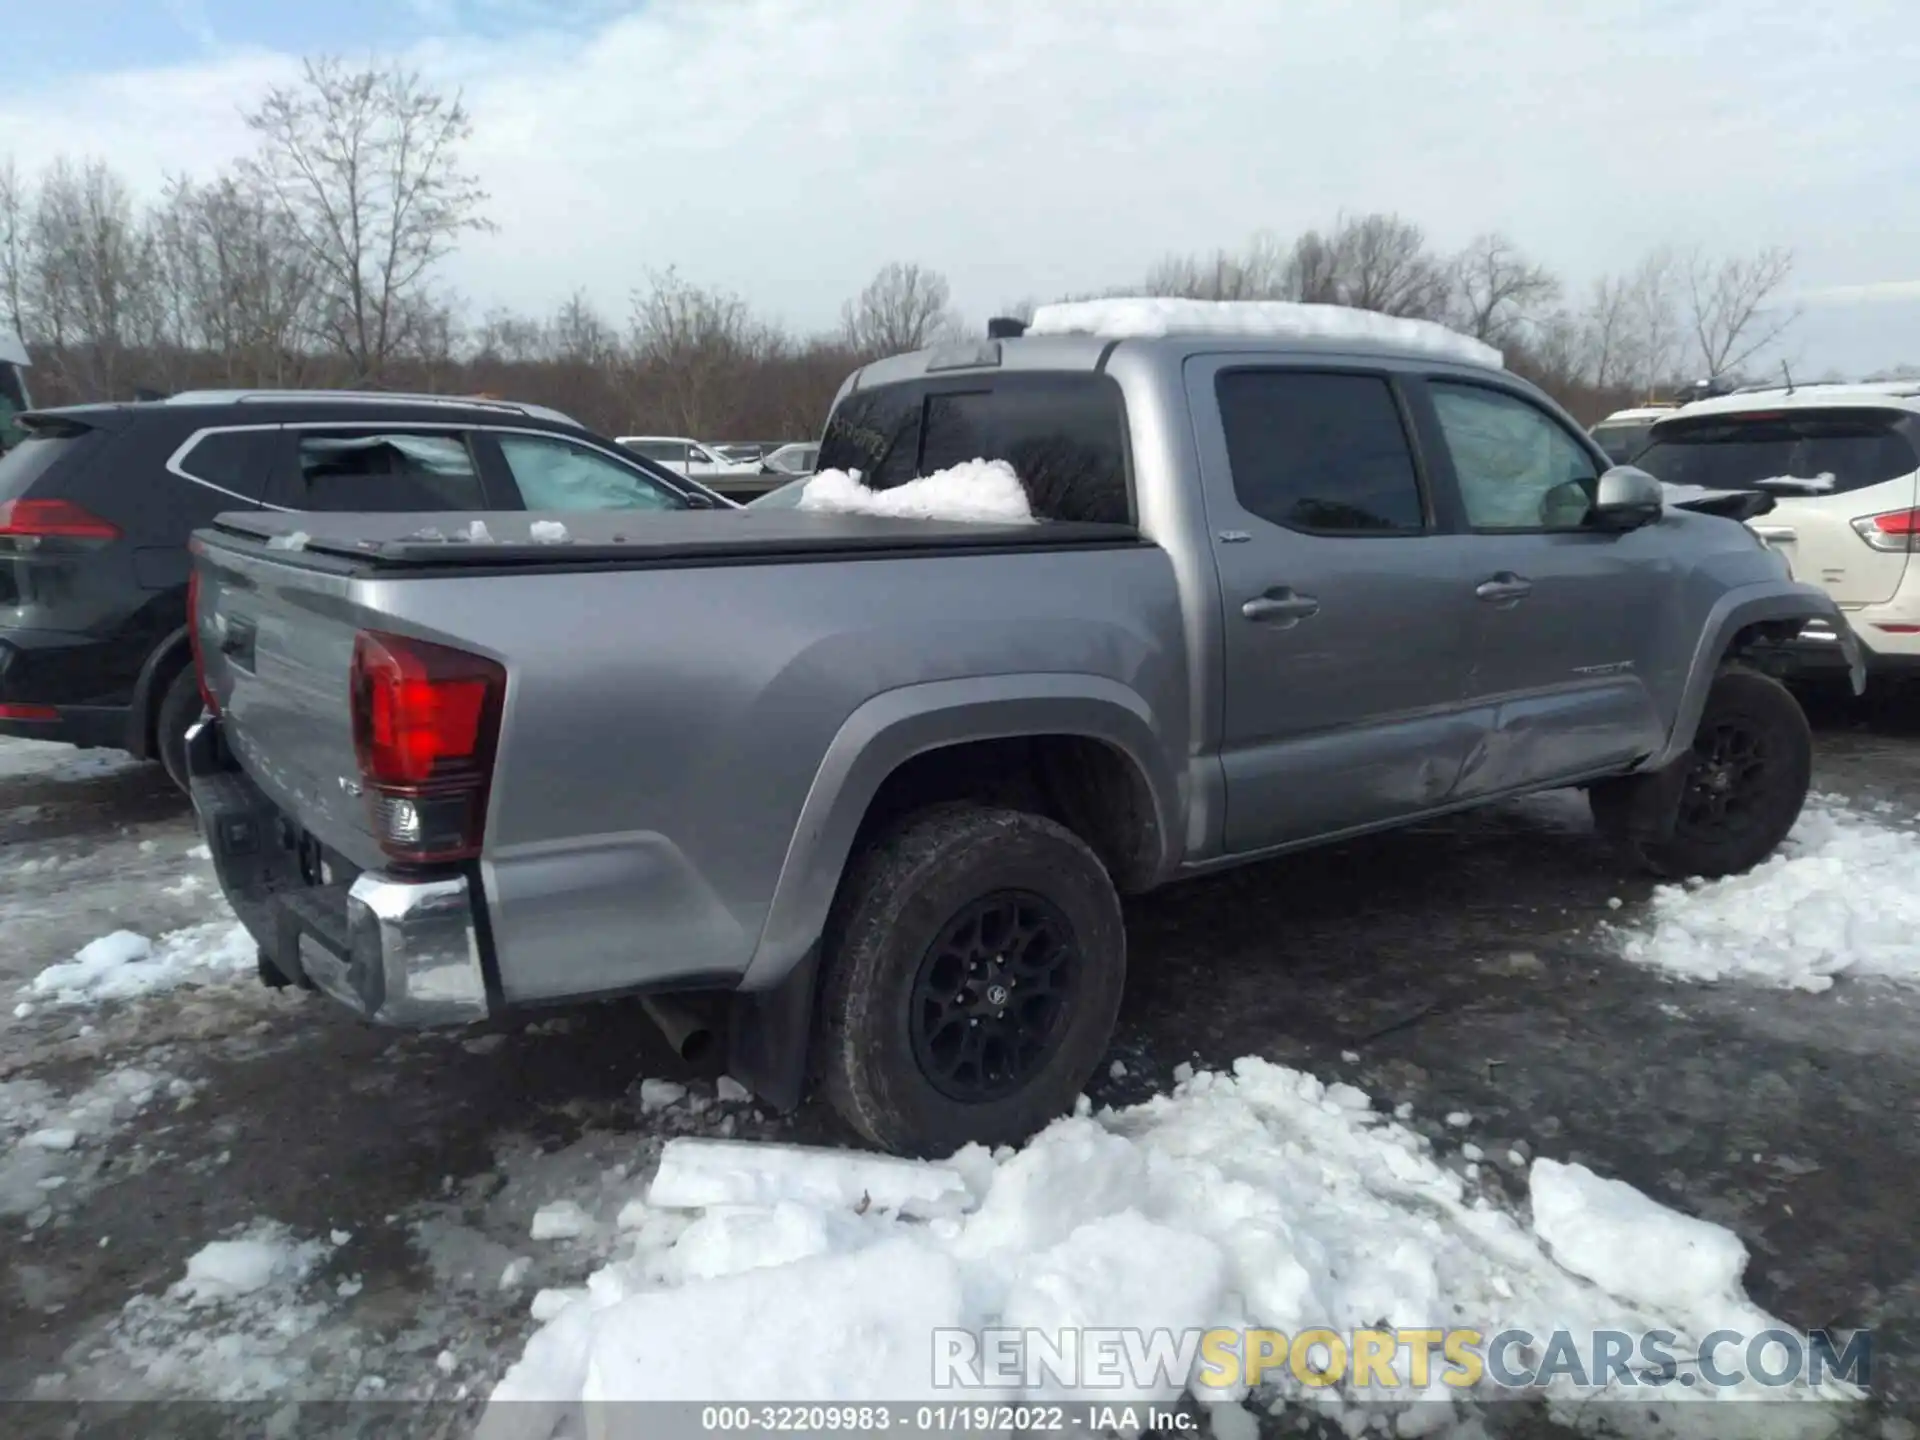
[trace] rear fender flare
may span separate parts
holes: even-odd
[[[1643,769],[1658,769],[1675,762],[1691,748],[1708,694],[1737,634],[1751,625],[1772,620],[1825,620],[1833,625],[1857,670],[1859,663],[1858,644],[1842,611],[1826,592],[1811,585],[1783,580],[1739,587],[1722,595],[1710,610],[1695,647],[1667,745]]]
[[[1163,876],[1173,867],[1170,848],[1178,834],[1179,784],[1147,703],[1134,690],[1102,676],[1046,672],[935,682],[888,691],[865,702],[845,721],[830,744],[803,803],[756,950],[740,985],[745,991],[774,987],[817,944],[861,823],[879,788],[899,765],[927,751],[967,742],[1044,735],[1075,735],[1110,743],[1125,755],[1144,778],[1152,799],[1160,851],[1154,873]]]

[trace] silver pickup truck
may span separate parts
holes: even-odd
[[[1070,1107],[1110,1043],[1126,966],[1120,896],[1302,847],[1553,787],[1586,787],[1598,825],[1664,873],[1722,874],[1752,866],[1788,833],[1809,784],[1811,736],[1795,700],[1766,674],[1770,653],[1813,621],[1858,659],[1844,616],[1735,520],[1665,505],[1658,483],[1607,458],[1565,413],[1497,364],[1359,340],[1177,334],[1015,336],[881,361],[847,380],[826,429],[821,460],[884,489],[978,456],[1010,462],[1041,523],[965,524],[784,511],[564,517],[564,542],[535,515],[486,515],[483,539],[440,538],[432,515],[232,515],[196,537],[195,637],[209,713],[190,744],[194,797],[226,894],[259,941],[263,978],[317,987],[378,1022],[452,1024],[583,998],[637,995],[683,1049],[724,1041],[731,1072],[778,1106],[816,1086],[872,1142],[917,1153],[1017,1138]]]

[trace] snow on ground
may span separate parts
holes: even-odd
[[[1139,1106],[1061,1119],[1018,1151],[968,1148],[943,1164],[901,1162],[863,1154],[679,1139],[667,1143],[652,1188],[618,1216],[625,1243],[581,1287],[541,1293],[538,1314],[548,1320],[498,1386],[480,1433],[490,1440],[546,1440],[574,1402],[612,1400],[1171,1400],[1198,1377],[1176,1373],[1141,1391],[1073,1390],[1050,1378],[1036,1389],[934,1390],[932,1333],[937,1329],[1120,1327],[1334,1327],[1469,1325],[1481,1328],[1675,1330],[1675,1354],[1718,1327],[1756,1331],[1774,1325],[1739,1288],[1746,1253],[1735,1236],[1577,1167],[1535,1162],[1532,1225],[1472,1193],[1416,1133],[1372,1111],[1365,1094],[1257,1059],[1239,1060],[1230,1075],[1204,1072]],[[1285,1379],[1278,1396],[1324,1403],[1339,1396]],[[1642,1390],[1632,1406],[1603,1406],[1624,1424],[1653,1416]],[[1547,1394],[1572,1406],[1588,1398],[1559,1377]],[[1437,1370],[1424,1398],[1452,1402]],[[1242,1389],[1195,1398],[1237,1401]],[[1363,1425],[1377,1408],[1344,1412]]]
[[[37,1230],[93,1189],[104,1167],[99,1148],[121,1127],[157,1102],[183,1108],[192,1103],[196,1088],[192,1082],[148,1066],[126,1066],[111,1070],[64,1100],[39,1080],[0,1081],[0,1218],[24,1217],[28,1230]]]
[[[261,1219],[230,1238],[209,1243],[187,1260],[185,1275],[160,1294],[134,1296],[108,1326],[101,1362],[125,1369],[156,1393],[184,1393],[225,1401],[272,1398],[300,1391],[316,1349],[330,1338],[320,1331],[340,1297],[311,1282],[314,1270],[338,1247],[332,1238],[299,1240],[278,1223]]]
[[[1029,524],[1035,522],[1025,488],[1012,468],[1005,461],[975,459],[878,492],[865,486],[858,472],[820,471],[807,482],[797,506],[800,510],[953,521]]]
[[[254,975],[256,947],[247,930],[234,919],[224,903],[214,902],[225,915],[166,934],[157,942],[135,932],[119,930],[90,942],[69,960],[46,967],[26,988],[32,1002],[48,1001],[65,1005],[90,1004],[105,1000],[121,1000],[195,984],[216,984]]]
[[[1382,343],[1484,366],[1502,366],[1501,351],[1436,323],[1339,306],[1279,301],[1219,301],[1142,297],[1056,303],[1038,307],[1025,333],[1032,335],[1084,333],[1112,338],[1137,338],[1184,334],[1264,336],[1293,340],[1320,339]]]
[[[1635,927],[1616,927],[1623,955],[1632,961],[1679,978],[1707,982],[1730,979],[1817,992],[1832,987],[1836,975],[1920,981],[1920,885],[1920,831],[1855,809],[1836,797],[1813,796],[1781,850],[1749,873],[1710,882],[1661,886],[1654,894],[1646,923]]]
[[[0,737],[0,779],[34,778],[62,782],[85,780],[142,767],[144,763],[127,753],[115,750],[84,750],[68,745]]]

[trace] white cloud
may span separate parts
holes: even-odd
[[[820,325],[884,261],[912,258],[947,272],[959,302],[977,317],[1007,301],[1126,281],[1167,251],[1239,244],[1258,227],[1289,234],[1347,209],[1397,208],[1449,245],[1497,226],[1574,279],[1624,267],[1655,242],[1794,246],[1800,279],[1817,290],[1901,270],[1920,239],[1920,197],[1886,147],[1920,121],[1920,92],[1888,81],[1920,64],[1920,38],[1901,0],[1861,0],[1833,9],[1750,0],[1564,7],[1523,0],[1213,0],[973,0],[963,5],[877,0],[660,0],[605,22],[497,34],[508,7],[493,4],[488,39],[448,37],[408,57],[465,92],[479,127],[467,157],[491,191],[498,233],[468,243],[448,278],[477,301],[543,309],[579,285],[616,313],[647,267],[675,264],[698,281],[727,285],[795,324]],[[163,169],[209,169],[245,147],[239,109],[295,63],[289,57],[247,53],[184,69],[147,71],[0,97],[0,148],[31,164],[59,151],[101,153],[152,186]]]
[[[1920,300],[1920,279],[1830,286],[1804,291],[1797,297],[1802,303],[1819,306],[1894,303],[1906,303]]]

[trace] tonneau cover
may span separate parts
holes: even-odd
[[[431,513],[330,513],[236,512],[220,515],[206,534],[273,546],[274,540],[303,535],[297,548],[380,571],[711,562],[912,552],[1114,547],[1146,544],[1132,526],[1060,522],[1027,525],[950,522],[771,509],[763,512],[740,509],[723,511],[646,512],[642,511]],[[535,540],[534,525],[563,525],[565,540]],[[469,539],[474,522],[483,525],[487,539]]]

